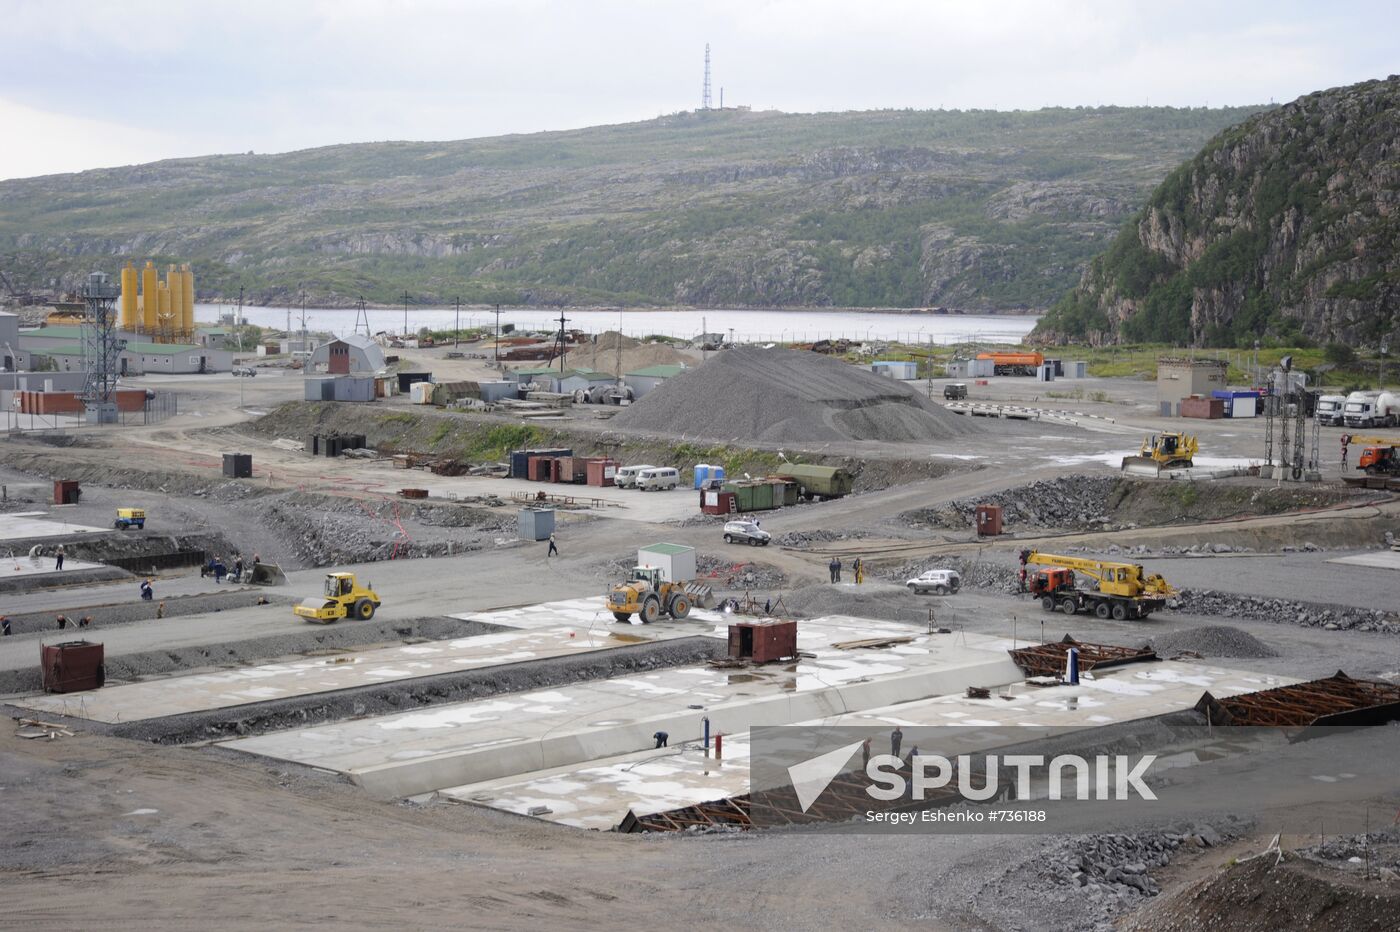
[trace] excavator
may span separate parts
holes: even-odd
[[[1342,437],[1343,444],[1366,444],[1357,461],[1357,468],[1369,475],[1380,476],[1400,476],[1400,438],[1373,436],[1350,435]]]
[[[1145,438],[1138,455],[1123,458],[1120,470],[1126,473],[1141,475],[1158,476],[1164,471],[1192,466],[1199,445],[1195,436],[1177,432],[1165,432]]]
[[[1020,555],[1022,566],[1037,565],[1047,567],[1034,573],[1028,581],[1031,594],[1040,599],[1043,610],[1050,612],[1058,610],[1068,615],[1091,612],[1101,619],[1138,620],[1165,606],[1167,599],[1177,591],[1159,574],[1147,575],[1141,565],[1043,553],[1025,549]],[[1075,570],[1093,580],[1094,589],[1077,588]]]

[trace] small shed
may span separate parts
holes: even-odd
[[[695,549],[691,547],[666,543],[657,543],[639,549],[637,553],[637,565],[644,567],[657,567],[661,569],[662,579],[674,582],[684,582],[694,579],[697,573]]]
[[[728,656],[732,659],[745,659],[759,664],[790,659],[797,657],[797,622],[790,620],[767,619],[732,623],[728,629]]]
[[[1068,379],[1083,379],[1087,378],[1087,361],[1083,360],[1073,360],[1064,362],[1065,373],[1064,377]]]
[[[560,392],[571,393],[581,389],[587,389],[598,384],[607,385],[616,382],[616,377],[608,373],[584,369],[567,370],[557,381],[558,388],[556,390]]]
[[[322,369],[331,374],[374,373],[384,368],[386,364],[382,348],[373,338],[357,334],[350,334],[330,341],[315,348],[310,358],[311,368]]]
[[[1224,404],[1224,418],[1252,418],[1258,416],[1259,410],[1260,394],[1256,391],[1217,390],[1211,393],[1214,398],[1222,400]]]
[[[555,530],[555,510],[551,508],[524,508],[518,514],[518,535],[521,540],[538,541],[546,540]]]
[[[686,367],[679,365],[657,365],[627,373],[624,377],[625,384],[633,390],[634,397],[639,400],[652,390],[684,371]]]
[[[895,361],[881,360],[871,363],[871,371],[876,374],[900,380],[914,380],[918,378],[917,363],[913,361]]]
[[[518,397],[518,383],[511,380],[500,380],[498,381],[485,381],[479,382],[480,397],[483,402],[495,402],[505,399],[514,399]]]

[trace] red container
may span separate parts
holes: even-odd
[[[976,507],[976,520],[978,536],[996,536],[1002,534],[1002,527],[1003,513],[1002,506],[989,504],[981,504]]]
[[[1224,399],[1211,398],[1200,396],[1191,396],[1181,400],[1179,409],[1181,417],[1187,418],[1210,419],[1220,419],[1224,417]]]
[[[700,509],[702,513],[713,515],[725,515],[738,512],[736,493],[719,491],[701,490],[700,495]]]
[[[587,459],[582,457],[571,456],[557,458],[557,469],[555,481],[562,483],[581,483],[586,477],[586,471]]]
[[[46,692],[63,693],[101,688],[105,681],[104,650],[103,644],[79,640],[57,644],[41,645],[41,670],[43,687]]]
[[[606,487],[615,485],[614,479],[617,467],[616,461],[608,458],[589,458],[586,464],[586,483],[590,486]]]
[[[734,623],[729,626],[728,633],[729,657],[735,659],[748,659],[758,663],[768,663],[797,657],[797,622],[773,620]]]
[[[55,480],[54,485],[54,504],[59,505],[78,504],[81,494],[79,480]]]
[[[550,466],[553,458],[541,456],[530,456],[527,461],[527,478],[531,481],[549,481],[551,477],[550,472]]]

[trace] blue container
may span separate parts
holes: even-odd
[[[707,464],[700,463],[695,465],[694,472],[693,488],[697,490],[702,488],[710,477],[711,467]]]
[[[709,477],[710,479],[721,483],[725,478],[725,470],[723,466],[717,465],[713,465],[709,467],[710,472]]]

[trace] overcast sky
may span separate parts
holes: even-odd
[[[1097,104],[1192,106],[1265,103],[1400,71],[1400,2],[1307,2],[1235,0],[1141,4],[1130,0],[966,0],[692,0],[59,0],[0,0],[0,179],[222,152],[278,152],[343,142],[466,138],[633,121],[699,106],[705,42],[711,43],[715,103],[724,87],[725,103],[803,112],[895,107],[1020,109]]]

